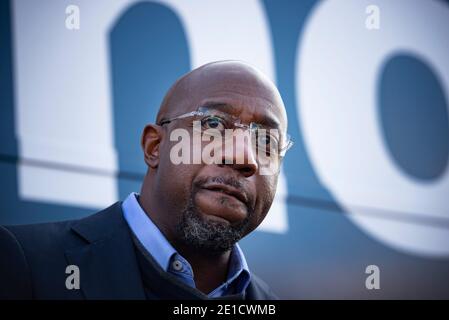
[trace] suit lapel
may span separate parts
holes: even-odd
[[[71,228],[77,235],[82,237],[88,244],[66,251],[66,257],[69,263],[78,266],[80,271],[80,288],[87,299],[145,299],[145,295],[139,268],[137,262],[134,247],[128,226],[122,215],[121,203],[117,202],[116,204],[90,217],[81,220]]]

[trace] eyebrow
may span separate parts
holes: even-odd
[[[200,106],[202,107],[206,107],[207,108],[225,112],[231,114],[237,114],[240,109],[233,105],[227,103],[217,102],[207,102]],[[278,121],[273,118],[272,117],[264,115],[260,117],[260,121],[257,121],[257,123],[261,124],[266,127],[277,129],[279,129],[280,125]]]

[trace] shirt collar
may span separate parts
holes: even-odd
[[[159,229],[141,207],[137,199],[138,194],[133,192],[125,200],[122,205],[124,217],[132,231],[137,238],[165,272],[169,270],[172,257],[177,256],[182,257],[168,241]],[[231,283],[243,273],[245,280],[245,288],[250,280],[250,272],[244,255],[239,245],[236,243],[232,249],[231,254],[227,280],[226,283]],[[188,262],[183,258],[184,261]]]
[[[125,219],[134,234],[163,270],[168,271],[170,261],[171,257],[177,253],[177,252],[149,217],[143,210],[137,200],[137,193],[131,193],[122,204],[123,211]]]

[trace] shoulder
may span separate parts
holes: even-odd
[[[121,214],[119,202],[110,207],[84,218],[57,222],[14,226],[0,226],[0,284],[0,299],[24,299],[31,298],[43,288],[51,287],[51,282],[64,283],[60,278],[64,277],[67,264],[66,252],[84,246],[97,237],[107,236],[119,223]]]
[[[38,252],[42,255],[46,253],[50,253],[55,250],[70,249],[85,244],[91,234],[97,234],[104,235],[116,228],[118,218],[121,214],[120,201],[109,207],[86,217],[78,219],[54,222],[46,223],[11,226],[3,226],[3,233],[7,233],[27,251],[31,253]]]
[[[0,287],[0,299],[10,299],[31,298],[31,293],[30,272],[22,247],[13,234],[7,229],[1,226],[0,227],[0,283],[2,284]]]
[[[33,299],[35,288],[52,279],[55,275],[60,273],[63,277],[66,264],[64,254],[66,246],[76,245],[77,242],[74,236],[70,237],[69,232],[72,221],[29,225],[13,226],[0,226],[0,299]]]
[[[12,226],[6,226],[2,227],[4,233],[9,233],[9,237],[14,238],[17,243],[19,243],[27,252],[29,248],[34,248],[34,251],[40,251],[43,255],[47,250],[61,246],[70,241],[70,232],[71,226],[78,220],[70,220],[70,221],[36,224]]]
[[[279,298],[267,284],[259,277],[253,273],[251,275],[251,281],[249,286],[247,290],[247,296],[249,300],[278,300]]]

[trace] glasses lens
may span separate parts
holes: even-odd
[[[224,131],[226,128],[226,120],[221,117],[217,116],[209,115],[211,116],[206,116],[201,119],[201,125],[203,130],[207,130],[212,129],[215,131]]]

